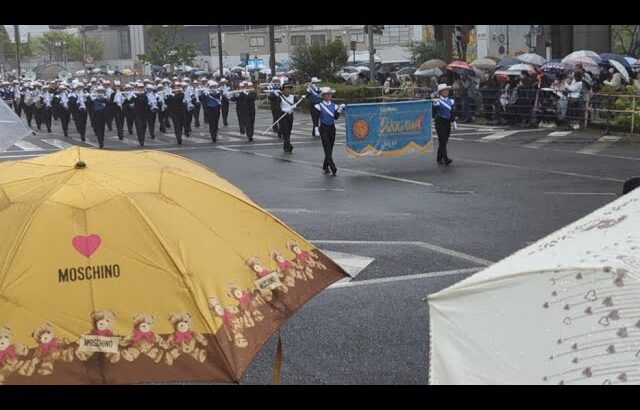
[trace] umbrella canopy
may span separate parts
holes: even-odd
[[[640,190],[634,190],[624,196],[476,274],[444,290],[429,296],[431,343],[431,359],[430,382],[434,384],[606,384],[637,383],[639,331],[638,312],[640,305],[640,234]]]
[[[570,53],[562,59],[561,63],[572,62],[575,64],[579,63],[588,64],[596,64],[601,61],[601,57],[596,53],[592,51],[586,50],[581,50]]]
[[[626,68],[630,68],[630,64],[625,58],[623,55],[611,53],[602,53],[604,54],[600,54],[601,59],[601,63],[605,63],[612,60],[616,61],[621,64]]]
[[[438,68],[443,69],[447,66],[447,63],[439,59],[432,59],[425,62],[420,65],[419,70],[426,70],[434,68]]]
[[[559,71],[563,71],[564,69],[562,64],[558,62],[549,62],[545,64],[540,68],[544,71],[553,71],[557,72]]]
[[[609,60],[609,62],[622,76],[624,80],[624,81],[628,83],[630,81],[630,77],[628,72],[627,70],[622,64],[615,60]]]
[[[520,64],[520,61],[512,57],[506,56],[504,57],[498,61],[497,66],[501,68],[506,68],[516,64]]]
[[[535,53],[526,53],[516,56],[516,59],[524,63],[536,65],[541,66],[545,64],[546,60],[545,58]]]
[[[468,63],[464,61],[460,60],[456,60],[447,65],[447,68],[451,69],[454,68],[461,68],[466,70],[473,71],[473,67]]]
[[[0,242],[0,339],[11,352],[0,357],[1,382],[13,384],[118,384],[183,380],[237,382],[263,344],[297,308],[329,284],[346,276],[345,272],[286,225],[260,207],[236,187],[204,167],[179,156],[157,151],[105,151],[73,147],[47,156],[0,164],[0,228],[5,239]]]
[[[507,70],[507,71],[521,73],[521,71],[535,72],[534,71],[534,67],[528,64],[516,64],[512,66],[510,66]]]
[[[433,67],[435,68],[427,69],[419,69],[414,72],[414,76],[418,76],[439,77],[443,75],[443,71],[439,68],[437,67]]]
[[[470,63],[473,67],[476,67],[482,69],[495,69],[497,66],[497,62],[492,59],[484,57],[485,58],[481,58],[477,59]]]
[[[637,64],[637,59],[635,57],[629,56],[624,56],[624,58],[630,66]]]

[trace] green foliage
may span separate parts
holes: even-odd
[[[34,43],[36,51],[36,55],[41,56],[51,56],[56,60],[62,61],[63,57],[62,52],[66,53],[68,61],[84,61],[83,42],[83,38],[73,34],[62,31],[48,31],[35,39]],[[90,37],[86,37],[87,56],[91,56],[96,61],[101,60],[104,55],[104,46],[99,40]],[[55,44],[64,42],[64,48]]]
[[[309,79],[314,76],[323,79],[332,79],[336,72],[346,65],[348,58],[346,47],[340,40],[330,42],[326,45],[316,44],[305,46],[301,46],[295,49],[291,55],[291,68],[298,70],[302,79]]]
[[[16,44],[10,42],[10,38],[3,26],[0,26],[0,42],[2,42],[3,49],[6,57],[10,59],[14,60],[16,55]],[[27,43],[20,43],[20,53],[21,57],[30,57],[34,55],[33,51],[34,47],[34,40],[29,33]]]
[[[618,110],[631,110],[634,108],[633,103],[633,97],[628,97],[633,94],[633,89],[631,85],[627,85],[624,91],[620,91],[628,96],[627,97],[620,97],[616,98],[613,109]],[[632,119],[631,111],[627,113],[615,113],[612,121],[614,125],[622,126],[626,129],[630,130]],[[634,126],[636,134],[640,129],[640,98],[636,97],[635,101]]]
[[[635,56],[640,56],[640,25],[612,25],[612,51],[616,53],[629,54]]]
[[[419,42],[417,41],[410,44],[405,48],[411,53],[411,58],[412,62],[418,66],[423,63],[429,60],[434,59],[443,59],[444,57],[442,47],[440,44],[433,42]]]
[[[155,65],[160,65],[169,64],[178,65],[190,63],[195,57],[197,53],[194,45],[183,43],[181,39],[184,26],[178,25],[170,25],[168,26],[158,25],[145,26],[145,30],[149,36],[150,42],[147,53],[139,55],[140,60]]]

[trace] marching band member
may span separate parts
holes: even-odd
[[[306,92],[309,99],[310,112],[312,121],[312,136],[319,136],[319,123],[319,112],[313,107],[322,101],[320,90],[320,88],[316,85],[322,81],[316,77],[311,78],[311,85],[307,88]]]
[[[112,132],[113,119],[114,121],[115,108],[116,108],[114,103],[112,97],[114,93],[114,89],[112,88],[112,84],[110,80],[106,80],[102,83],[105,89],[105,95],[108,100],[106,111],[105,113],[106,117],[106,125],[108,130]]]
[[[191,123],[193,118],[194,102],[195,96],[192,89],[187,81],[182,81],[181,84],[185,97],[185,101],[186,103],[184,107],[185,112],[184,131],[186,137],[189,137],[192,130],[191,127]]]
[[[209,130],[211,138],[214,143],[217,141],[217,134],[220,115],[220,111],[222,103],[222,94],[219,89],[217,82],[211,80],[207,83],[209,88],[205,89],[202,98],[202,105],[204,109],[205,118],[209,125]]]
[[[133,107],[133,99],[135,95],[133,91],[133,83],[129,83],[124,86],[123,99],[123,112],[126,122],[128,132],[129,136],[133,134],[133,126],[135,118],[135,113]]]
[[[21,87],[20,83],[17,79],[12,82],[13,89],[14,105],[14,109],[19,118],[21,116],[24,96],[25,92],[24,87]]]
[[[192,99],[194,107],[193,112],[194,124],[196,128],[200,128],[200,114],[201,104],[199,100],[199,95],[202,90],[196,78],[192,82],[192,94],[193,98]]]
[[[95,133],[94,112],[94,106],[93,101],[88,97],[86,103],[89,122]],[[87,85],[86,93],[90,96],[96,93],[97,83],[97,79],[94,77],[92,77]]]
[[[131,99],[135,116],[134,119],[136,131],[140,146],[144,146],[146,132],[148,121],[152,107],[147,95],[145,92],[144,84],[140,83],[137,83],[134,97]]]
[[[68,128],[71,114],[69,104],[69,95],[67,87],[64,83],[59,86],[59,92],[57,98],[59,101],[59,112],[58,112],[64,136],[68,138]]]
[[[435,126],[438,137],[438,142],[437,163],[440,164],[450,165],[453,161],[448,157],[446,147],[451,131],[452,121],[455,125],[455,118],[453,108],[455,101],[451,98],[449,98],[449,90],[453,88],[444,84],[438,84],[437,88],[438,98],[433,101],[433,104],[436,108]]]
[[[273,92],[280,89],[280,81],[278,77],[274,75],[271,82],[267,85],[267,89],[265,90],[268,94],[268,98],[272,115],[273,121],[274,123],[278,120],[280,111],[280,99],[277,94]],[[275,124],[273,127],[273,132],[277,133],[278,137],[282,140],[282,132],[280,131],[279,124]]]
[[[35,113],[35,106],[34,102],[36,95],[36,91],[33,83],[27,83],[25,94],[23,100],[23,109],[25,113],[27,120],[28,125],[31,129],[32,125],[32,121]]]
[[[167,114],[172,118],[174,133],[177,140],[178,144],[182,144],[182,135],[184,127],[185,115],[185,95],[180,82],[176,81],[173,84],[173,90],[166,95]]]
[[[45,124],[48,133],[52,132],[51,131],[52,117],[52,98],[53,96],[49,90],[50,86],[45,84],[42,88],[41,98],[42,96],[42,104],[40,110],[41,122]]]
[[[323,101],[312,107],[319,112],[319,132],[321,139],[325,156],[322,168],[325,173],[329,175],[329,168],[334,176],[337,174],[337,168],[332,158],[332,153],[335,141],[336,130],[335,126],[335,122],[339,117],[340,113],[344,110],[345,104],[338,106],[330,100],[334,91],[327,87],[321,87],[320,92]]]
[[[295,97],[291,92],[293,85],[287,82],[282,85],[282,91],[275,91],[280,99],[280,113],[279,117],[284,116],[280,121],[280,127],[282,131],[283,139],[283,148],[285,153],[291,154],[293,150],[293,146],[290,142],[290,137],[294,119],[293,111],[295,102],[296,104]]]
[[[68,104],[77,130],[80,135],[82,141],[85,141],[86,126],[87,120],[87,114],[85,90],[85,85],[82,81],[75,84],[75,90],[69,96],[69,102]]]
[[[248,82],[244,91],[244,110],[245,124],[246,134],[248,138],[248,141],[252,142],[253,141],[255,118],[256,113],[255,108],[255,101],[257,96],[255,91],[253,87],[254,86],[252,82]]]
[[[105,127],[107,115],[107,104],[109,100],[106,96],[105,91],[106,91],[103,85],[98,85],[96,88],[96,93],[89,96],[89,97],[93,103],[94,109],[94,118],[95,134],[98,140],[99,146],[100,148],[104,148]]]
[[[229,105],[230,93],[231,89],[228,85],[228,80],[225,78],[220,78],[220,90],[222,94],[221,112],[224,126],[228,126],[228,119]]]
[[[155,139],[155,125],[156,117],[158,110],[158,103],[154,91],[155,87],[151,84],[150,84],[149,80],[145,80],[148,84],[145,86],[147,102],[149,108],[146,113],[147,127],[148,125],[149,132],[151,139]]]
[[[244,89],[247,82],[243,81],[239,83],[239,89],[235,91],[232,94],[231,100],[236,102],[236,112],[240,129],[239,130],[240,134],[245,134],[245,125],[244,118],[245,120],[244,111],[244,100],[240,94]]]
[[[120,81],[115,80],[114,83],[114,90],[111,96],[110,101],[112,105],[112,110],[113,117],[115,121],[117,134],[119,140],[123,140],[124,136],[123,130],[124,128],[124,107],[125,97],[121,89],[121,85]]]

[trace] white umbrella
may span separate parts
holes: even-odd
[[[439,77],[443,75],[443,73],[441,69],[437,67],[433,67],[433,68],[421,70],[421,69],[416,70],[414,73],[415,76],[426,76],[433,77],[431,76]]]
[[[630,64],[628,65],[632,65],[636,64],[637,59],[632,57],[629,57],[625,56],[624,59]]]
[[[529,72],[533,72],[534,68],[529,64],[516,64],[512,66],[511,66],[506,70],[509,72],[518,72],[518,73],[524,70],[528,71]]]
[[[537,54],[533,53],[526,53],[516,56],[516,59],[525,63],[532,64],[540,66],[544,65],[546,63],[546,59],[543,57]]]
[[[563,63],[573,61],[577,61],[581,62],[591,60],[596,64],[601,61],[601,57],[596,53],[592,51],[586,50],[581,50],[570,53],[560,62]]]
[[[629,75],[626,69],[622,64],[617,61],[613,60],[608,60],[611,65],[621,74],[624,80],[628,83],[630,79]]]
[[[640,382],[640,188],[622,197],[480,272],[444,290],[429,296],[431,344],[430,384],[611,384]]]

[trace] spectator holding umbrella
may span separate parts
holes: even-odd
[[[573,74],[573,78],[569,84],[564,86],[564,89],[568,91],[568,115],[573,124],[570,124],[571,128],[575,129],[579,129],[580,107],[582,92],[583,85],[582,83],[583,79],[581,71],[578,71]]]
[[[612,76],[610,81],[608,80],[603,81],[603,84],[612,87],[616,91],[620,90],[622,87],[622,76],[618,71],[617,73],[613,67],[609,68],[609,72]]]

